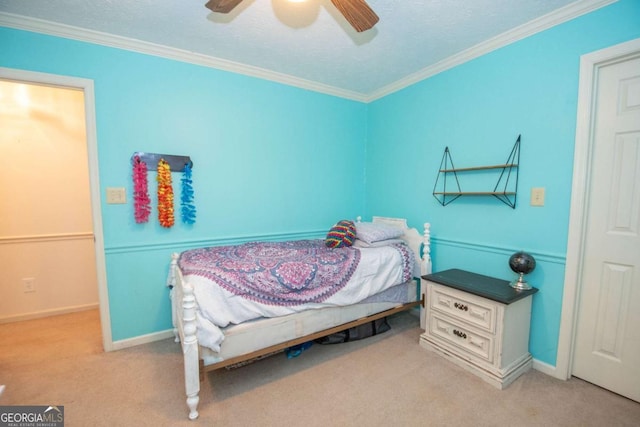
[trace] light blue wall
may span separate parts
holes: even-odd
[[[99,160],[108,283],[113,339],[121,340],[170,328],[169,301],[164,287],[170,253],[203,244],[257,238],[315,237],[321,234],[338,219],[371,214],[407,217],[413,227],[432,222],[434,269],[463,268],[507,279],[514,277],[505,263],[512,252],[523,249],[535,254],[539,266],[529,278],[541,291],[535,296],[530,350],[536,359],[555,365],[566,252],[580,55],[640,36],[640,1],[624,0],[506,47],[367,105],[230,73],[111,48],[0,27],[0,66],[5,67],[87,78],[95,81]],[[192,227],[177,222],[173,229],[161,229],[154,217],[148,225],[134,224],[132,205],[106,205],[104,187],[125,187],[131,200],[130,157],[134,151],[185,154],[193,159],[198,222]],[[514,210],[493,199],[460,199],[445,207],[439,206],[431,194],[444,147],[450,146],[456,167],[505,161],[518,134],[523,134],[518,207]],[[547,188],[545,208],[528,206],[530,187]]]
[[[406,216],[415,227],[426,221],[432,222],[434,270],[460,268],[509,280],[515,277],[507,265],[509,256],[518,249],[533,253],[538,262],[537,269],[527,277],[540,291],[534,296],[530,350],[535,358],[551,365],[556,363],[569,218],[580,55],[640,37],[640,0],[624,0],[508,46],[442,73],[370,104],[368,115],[367,172],[367,214]],[[445,146],[449,146],[456,167],[505,163],[518,134],[522,134],[518,203],[515,211],[492,197],[462,197],[445,207],[438,204],[432,193]],[[545,206],[541,208],[528,205],[531,187],[545,187],[546,193]],[[463,189],[478,190],[474,175],[460,177]]]
[[[113,340],[120,340],[171,328],[170,307],[165,283],[171,252],[189,247],[229,240],[298,237],[318,237],[339,219],[353,218],[364,212],[364,157],[366,108],[364,104],[240,75],[137,53],[0,27],[0,66],[4,67],[93,79],[95,86],[97,133],[108,288]],[[133,217],[130,156],[136,151],[189,155],[194,162],[193,177],[198,219],[194,226],[185,226],[178,218],[173,229],[162,229],[155,218],[155,205],[149,224],[135,224]],[[129,201],[126,205],[107,205],[104,199],[105,187],[126,187]],[[150,191],[154,200],[155,173],[149,173]],[[174,187],[178,187],[180,174],[173,173]]]

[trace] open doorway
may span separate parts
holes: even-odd
[[[83,91],[76,89],[0,80],[0,154],[6,161],[0,171],[0,192],[4,201],[0,206],[0,233],[2,258],[11,260],[3,269],[3,279],[0,288],[0,321],[4,323],[99,308],[92,226]]]
[[[89,80],[0,68],[0,104],[7,114],[3,114],[3,142],[0,146],[0,154],[12,164],[2,172],[3,194],[0,215],[6,219],[0,227],[1,250],[10,267],[9,274],[4,275],[0,291],[11,298],[2,298],[3,304],[0,308],[0,318],[6,321],[31,319],[46,316],[99,308],[100,329],[104,351],[112,350],[106,283],[98,175],[93,83]]]

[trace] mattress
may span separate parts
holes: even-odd
[[[417,301],[417,284],[413,280],[406,283],[392,287],[380,295],[374,296],[358,304],[342,307],[325,307],[279,317],[257,319],[236,325],[232,325],[221,329],[225,337],[220,351],[216,352],[206,347],[201,346],[200,355],[206,365],[217,363],[230,358],[249,353],[274,345],[330,328],[396,307],[406,302]]]

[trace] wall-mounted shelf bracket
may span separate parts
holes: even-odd
[[[457,170],[454,166],[448,146],[445,149],[441,162],[438,175],[434,186],[433,195],[443,207],[457,199],[462,195],[462,193],[457,174]],[[448,183],[452,183],[452,180],[447,180],[449,171],[453,174],[455,186],[456,189],[452,190],[447,185]],[[436,190],[441,179],[442,177],[442,190],[438,192]]]
[[[136,157],[147,164],[147,170],[157,170],[157,166],[160,159],[164,159],[169,165],[172,172],[182,172],[187,164],[192,168],[193,167],[193,163],[189,156],[174,155],[140,152],[136,152],[131,156],[131,161],[134,165]]]
[[[434,196],[442,206],[446,206],[461,196],[493,196],[514,209],[516,208],[518,176],[518,168],[520,157],[520,148],[521,136],[519,135],[505,164],[459,168],[454,167],[449,147],[446,147],[443,155],[433,191]],[[492,170],[501,171],[493,191],[477,192],[462,191],[458,177],[458,174],[463,172]],[[449,178],[453,174],[453,180]]]

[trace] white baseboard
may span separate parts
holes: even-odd
[[[538,360],[534,358],[533,361],[533,369],[534,369],[552,377],[563,380],[566,380],[566,378],[560,377],[556,367],[548,364],[544,362]]]
[[[149,343],[175,337],[173,329],[162,331],[139,336],[127,339],[116,341],[112,343],[111,351],[114,351]]]
[[[90,304],[75,306],[66,307],[23,314],[8,316],[0,318],[0,324],[29,320],[65,314],[95,309],[99,309],[99,303],[93,303],[95,304]]]
[[[175,336],[172,328],[168,330],[162,331],[113,342],[111,351],[119,350],[166,339],[174,338]],[[562,380],[566,380],[566,378],[558,377],[557,371],[556,367],[533,358],[533,369],[534,369],[545,374]],[[414,314],[419,315],[419,312]]]

